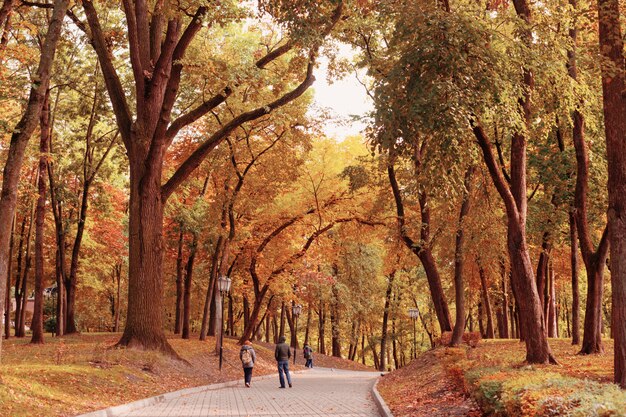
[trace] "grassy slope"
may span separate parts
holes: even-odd
[[[448,385],[459,382],[457,393],[466,392],[481,405],[485,413],[490,415],[529,416],[626,416],[626,391],[621,391],[611,383],[613,354],[612,341],[605,341],[606,353],[602,355],[586,356],[577,355],[578,348],[565,339],[554,339],[549,342],[560,365],[530,366],[523,363],[524,344],[511,340],[483,341],[476,349],[464,348],[439,348],[424,355],[412,364],[410,371],[398,370],[407,373],[403,379],[416,378],[416,384],[425,386],[412,392],[403,391],[403,383],[382,383],[381,393],[390,403],[399,402],[396,416],[411,415],[436,415],[403,412],[401,406],[407,407],[411,405],[417,410],[422,406],[439,407],[449,402],[441,393],[432,392],[427,381],[432,380],[431,384]]]
[[[225,339],[224,364],[222,374],[218,370],[218,357],[213,353],[215,341],[212,337],[205,342],[198,341],[196,336],[189,341],[172,337],[170,341],[174,348],[190,365],[150,352],[109,348],[119,339],[119,335],[105,334],[86,334],[79,336],[47,339],[46,344],[37,346],[28,344],[29,340],[11,339],[3,342],[3,355],[0,367],[0,416],[20,417],[51,416],[69,416],[108,407],[175,390],[243,378],[238,354],[240,349],[235,340]],[[275,373],[275,362],[273,356],[273,344],[253,344],[258,355],[254,372],[255,376]],[[356,369],[350,361],[316,355],[316,365],[350,369]],[[295,369],[303,369],[303,359],[298,356],[298,364]]]

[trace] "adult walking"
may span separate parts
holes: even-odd
[[[276,346],[275,351],[275,358],[277,362],[279,375],[280,384],[280,388],[285,388],[285,380],[284,376],[286,375],[287,381],[290,388],[292,387],[292,383],[289,371],[289,359],[291,355],[290,347],[286,343],[286,339],[283,335],[279,338],[279,342]]]
[[[314,367],[313,366],[313,351],[311,347],[307,344],[306,343],[303,349],[304,357],[306,361],[305,367],[310,368]]]
[[[249,340],[246,340],[243,345],[240,351],[240,359],[242,363],[244,374],[245,386],[250,387],[252,375],[253,368],[256,361],[256,354]]]

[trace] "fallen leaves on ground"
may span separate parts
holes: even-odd
[[[35,417],[70,416],[130,402],[140,399],[186,388],[234,380],[243,379],[237,339],[224,338],[224,359],[222,372],[219,371],[219,358],[215,351],[215,339],[210,337],[200,342],[195,334],[188,341],[170,334],[169,343],[188,364],[154,352],[113,348],[121,335],[110,334],[87,334],[47,339],[45,345],[30,345],[28,339],[11,339],[4,341],[0,371],[0,416],[23,417]],[[253,343],[257,357],[253,376],[272,374],[277,371],[273,353],[274,344]],[[344,369],[367,368],[349,361],[316,354],[316,365]],[[298,364],[292,369],[303,370],[304,360],[298,357]]]

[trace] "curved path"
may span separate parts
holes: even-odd
[[[171,399],[167,401],[140,409],[124,415],[128,417],[184,417],[217,416],[296,416],[303,417],[324,416],[369,417],[380,416],[371,394],[371,389],[379,373],[336,370],[321,368],[314,368],[308,371],[292,374],[293,388],[279,389],[278,377],[253,379],[251,388],[244,387],[242,382],[236,386],[204,391]]]

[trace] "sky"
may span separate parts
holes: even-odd
[[[325,108],[334,119],[326,122],[322,130],[329,137],[341,140],[347,136],[362,134],[366,126],[366,122],[350,120],[352,115],[364,116],[373,109],[373,104],[365,89],[359,81],[364,79],[365,71],[360,71],[358,77],[353,71],[343,79],[327,81],[328,60],[322,57],[319,65],[314,72],[316,80],[311,88],[314,90],[314,106],[309,111],[310,115]],[[350,56],[355,53],[348,45],[339,45],[339,52],[344,56]]]

